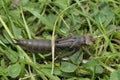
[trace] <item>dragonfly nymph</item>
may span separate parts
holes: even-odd
[[[70,49],[75,48],[76,48],[80,47],[84,45],[89,45],[93,44],[93,37],[91,36],[73,36],[65,38],[61,39],[57,39],[55,42],[55,51],[60,50],[72,48]],[[50,52],[51,50],[52,45],[51,44],[51,40],[46,40],[40,39],[42,40],[31,39],[25,40],[15,39],[17,45],[21,46],[24,50],[37,53],[40,52]]]

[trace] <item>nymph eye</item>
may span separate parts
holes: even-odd
[[[92,45],[93,43],[93,37],[91,36],[86,36],[85,39],[86,44],[88,45]]]

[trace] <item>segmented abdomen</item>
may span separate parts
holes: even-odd
[[[23,49],[28,51],[37,53],[38,52],[50,52],[51,50],[51,41],[49,40],[31,40],[33,39],[27,40],[22,40],[14,39],[16,40],[16,44],[22,47]]]

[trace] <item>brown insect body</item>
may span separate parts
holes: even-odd
[[[93,37],[91,36],[73,36],[71,37],[65,38],[63,39],[59,39],[55,41],[55,48],[56,52],[58,50],[64,50],[62,49],[66,50],[64,49],[74,48],[81,47],[83,45],[89,45],[93,43]],[[25,50],[32,52],[50,52],[51,50],[52,45],[51,44],[51,40],[31,40],[33,39],[27,40],[20,40],[14,39],[16,40],[16,44],[19,45]]]

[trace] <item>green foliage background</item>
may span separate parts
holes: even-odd
[[[19,0],[5,0],[0,0],[0,80],[37,80],[120,80],[120,52],[120,30],[119,32],[120,26],[120,0]],[[55,36],[54,34],[55,39],[66,37],[73,35],[86,35],[90,34],[94,37],[100,37],[95,40],[93,45],[89,46],[81,47],[82,50],[67,56],[69,59],[69,61],[60,61],[58,58],[65,54],[72,53],[69,51],[65,51],[59,52],[55,58],[55,62],[54,75],[51,74],[51,53],[44,54],[46,53],[33,53],[29,54],[29,53],[24,51],[18,46],[14,44],[14,39],[47,39],[51,40],[51,36],[53,31],[53,28],[55,28]]]

